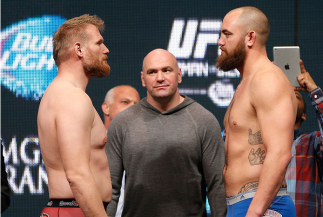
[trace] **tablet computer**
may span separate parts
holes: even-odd
[[[285,74],[291,83],[293,87],[298,87],[300,86],[297,80],[297,75],[301,74],[300,63],[299,64],[300,58],[300,50],[298,46],[274,46],[273,49],[274,62],[276,66],[278,66]]]

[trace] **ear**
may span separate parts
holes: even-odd
[[[302,121],[305,121],[306,119],[306,114],[304,112],[301,117]]]
[[[74,45],[74,50],[77,56],[79,57],[83,57],[83,53],[81,47],[81,43],[80,42],[76,42]]]
[[[104,102],[102,105],[102,110],[105,115],[109,116],[109,103],[108,102]]]
[[[146,87],[145,81],[144,78],[143,72],[141,70],[141,76],[142,86],[145,87]]]
[[[182,75],[181,68],[179,68],[178,71],[178,83],[181,83],[182,81]]]
[[[254,31],[250,31],[246,36],[247,43],[246,41],[247,46],[249,46],[249,47],[253,45],[255,43],[256,37],[256,32]]]

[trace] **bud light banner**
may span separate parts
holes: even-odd
[[[52,36],[57,29],[66,19],[59,16],[51,16],[47,15],[41,17],[31,18],[19,22],[8,27],[1,31],[1,81],[1,85],[13,92],[16,96],[20,96],[26,99],[39,100],[48,86],[56,75],[57,71],[53,58]]]

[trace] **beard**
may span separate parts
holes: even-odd
[[[85,74],[90,76],[102,78],[108,76],[110,72],[110,67],[106,61],[107,57],[106,55],[103,59],[95,58],[95,56],[93,54],[89,53],[87,59],[83,64],[83,68],[85,72]]]
[[[238,44],[236,48],[233,51],[233,53],[222,53],[217,59],[216,67],[224,71],[229,71],[239,67],[239,66],[243,65],[244,60],[246,55],[245,46],[243,39],[238,43]]]

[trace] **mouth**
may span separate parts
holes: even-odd
[[[155,86],[156,89],[160,89],[165,88],[168,86],[166,85],[158,85],[160,86]]]

